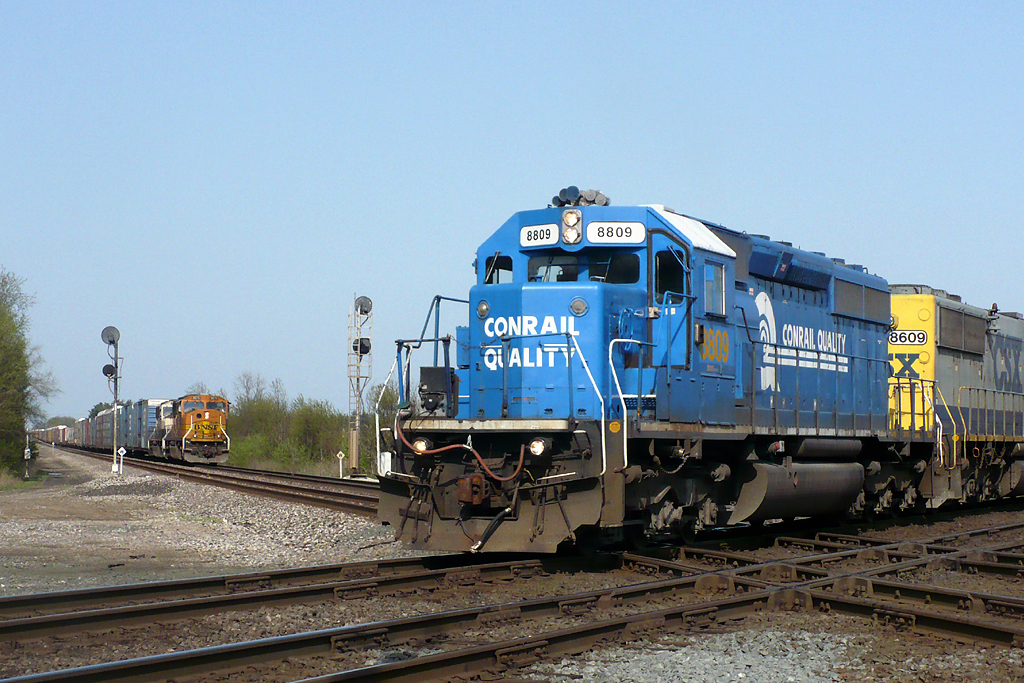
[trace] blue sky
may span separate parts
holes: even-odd
[[[382,381],[394,357],[393,339],[418,334],[433,294],[463,297],[471,284],[474,249],[514,211],[542,207],[569,183],[603,190],[615,204],[658,203],[740,230],[766,234],[858,263],[893,282],[927,283],[959,294],[972,304],[1024,311],[1020,261],[1024,236],[1024,6],[1019,3],[559,3],[49,3],[0,0],[0,265],[27,279],[26,290],[36,295],[31,335],[63,388],[47,412],[79,416],[110,396],[100,369],[108,357],[98,334],[105,325],[119,326],[127,397],[176,397],[197,380],[233,392],[235,378],[246,370],[282,380],[288,392],[348,407],[346,340],[353,295],[374,299],[374,383]]]

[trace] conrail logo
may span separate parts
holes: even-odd
[[[768,390],[777,391],[779,387],[776,376],[775,367],[775,347],[777,340],[775,315],[771,301],[767,293],[761,291],[755,299],[758,315],[759,338],[762,344],[763,362],[760,372],[760,390]]]
[[[762,365],[760,369],[760,390],[779,391],[779,384],[776,371],[779,366],[785,366],[843,373],[849,373],[850,359],[846,354],[847,335],[839,332],[790,324],[783,324],[781,341],[777,333],[776,320],[771,300],[766,293],[762,292],[754,299],[759,315],[759,337],[763,348]]]
[[[530,347],[524,343],[523,348],[508,348],[507,359],[501,346],[486,346],[483,350],[484,365],[491,371],[506,367],[538,368],[553,367],[568,367],[569,360],[575,353],[575,348],[572,344],[543,342]],[[484,322],[483,328],[485,336],[490,338],[515,337],[528,337],[569,334],[575,337],[580,335],[575,329],[575,318],[571,316],[546,316],[542,317],[528,316],[488,317]]]
[[[574,316],[545,316],[541,319],[535,316],[488,317],[484,322],[484,334],[488,337],[553,335],[558,334],[571,334],[577,337],[579,333],[574,329],[575,320]]]

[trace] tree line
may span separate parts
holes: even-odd
[[[56,381],[46,368],[38,348],[29,342],[29,310],[35,302],[34,297],[24,291],[25,280],[0,266],[0,470],[17,471],[23,459],[27,425],[41,424],[44,419],[43,403],[58,392]]]

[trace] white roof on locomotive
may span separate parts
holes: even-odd
[[[691,218],[673,212],[661,204],[651,204],[646,206],[655,210],[664,220],[670,224],[690,241],[696,248],[734,258],[736,257],[736,252],[727,245],[704,224]]]

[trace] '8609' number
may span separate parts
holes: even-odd
[[[889,344],[916,345],[923,345],[927,343],[928,335],[926,331],[904,330],[905,331],[894,330],[889,333]]]

